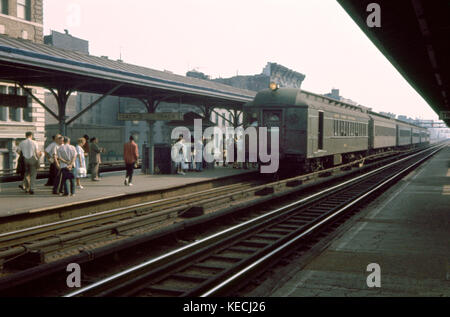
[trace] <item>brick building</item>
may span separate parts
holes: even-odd
[[[16,148],[19,142],[25,138],[25,132],[30,131],[34,132],[36,140],[42,149],[45,139],[45,116],[44,109],[35,101],[28,97],[27,108],[20,108],[15,105],[4,102],[0,105],[0,170],[7,170],[15,168],[17,161]],[[43,43],[43,0],[0,0],[0,36],[8,36],[38,43]],[[26,93],[16,86],[14,83],[2,82],[0,76],[0,94],[7,95],[26,95]],[[36,87],[29,87],[40,100],[44,102],[44,89]]]
[[[235,87],[255,91],[260,91],[269,87],[270,82],[276,82],[280,87],[301,88],[301,85],[305,78],[305,75],[290,69],[280,64],[268,62],[264,68],[261,74],[242,76],[236,76],[229,78],[222,78],[212,79],[215,81]]]

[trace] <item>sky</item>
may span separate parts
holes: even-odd
[[[329,93],[333,87],[339,89],[342,96],[379,112],[383,111],[416,118],[437,120],[438,116],[377,49],[335,0],[108,0],[44,0],[44,33],[49,34],[51,30],[62,32],[66,29],[72,35],[89,41],[90,54],[100,56],[104,55],[112,59],[122,58],[125,62],[160,70],[168,70],[184,76],[187,71],[195,69],[209,75],[213,78],[260,74],[267,62],[274,62],[306,75],[301,88],[319,94]]]

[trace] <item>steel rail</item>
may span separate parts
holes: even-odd
[[[327,223],[365,198],[369,196],[404,173],[427,159],[442,149],[441,147],[425,157],[398,172],[397,173],[370,190],[344,206],[330,215],[308,228],[300,234],[277,248],[259,259],[250,265],[244,268],[227,279],[200,295],[200,297],[206,297],[214,295],[218,293],[245,276],[247,273],[261,265],[265,262],[275,257],[300,240],[315,230]]]
[[[130,218],[131,222],[137,222],[133,220],[136,216],[142,216],[146,214],[145,212],[138,212],[134,209],[142,208],[150,208],[155,205],[167,203],[168,204],[172,201],[181,201],[192,195],[188,194],[183,196],[169,198],[122,207],[92,214],[59,221],[0,234],[0,248],[6,248],[5,241],[21,239],[20,243],[29,242],[25,236],[39,236],[39,240],[46,237],[42,237],[48,227],[48,233],[63,234],[68,231],[75,225],[80,226],[84,223],[88,226],[90,222],[101,221],[107,221],[108,217],[117,217],[123,214],[131,213]],[[232,199],[237,194],[247,195],[264,189],[283,186],[290,182],[297,181],[303,181],[317,178],[320,174],[332,172],[358,164],[368,159],[380,157],[376,154],[336,167],[271,183],[245,189],[244,183],[241,190],[231,190],[236,184],[198,192],[201,196],[210,192],[218,192],[215,196],[202,200],[203,204],[213,203],[219,199]],[[63,239],[55,238],[53,242],[41,242],[35,245],[29,245],[25,248],[18,245],[15,249],[9,249],[4,251],[0,251],[0,258],[15,256],[33,249],[48,246],[54,243],[71,241],[84,236],[80,232]],[[165,214],[169,214],[182,211],[198,204],[201,199],[198,199],[192,203],[184,203],[177,208],[173,206],[164,213],[155,213],[154,216],[159,217]],[[224,191],[231,191],[224,195],[217,197],[220,192],[220,188]],[[110,230],[115,228],[115,225],[104,226],[104,230]],[[98,233],[102,231],[101,228],[96,228],[93,233]],[[127,221],[124,219],[114,220],[117,221]],[[383,157],[387,154],[382,153]],[[123,225],[130,224],[125,222]],[[64,229],[65,231],[57,232]],[[12,242],[9,247],[13,246]],[[138,219],[144,220],[142,217]]]
[[[248,184],[234,184],[210,189],[180,196],[161,199],[143,203],[136,204],[124,207],[116,208],[87,215],[75,217],[70,219],[63,220],[50,223],[17,230],[4,233],[0,233],[0,242],[5,240],[3,238],[19,234],[28,233],[35,230],[39,229],[43,229],[58,225],[66,224],[72,222],[80,220],[91,219],[100,216],[108,215],[113,213],[130,211],[130,209],[133,209],[145,207],[150,207],[155,204],[166,203],[181,200],[193,194],[197,194],[202,195],[210,193],[210,192],[225,191]]]
[[[0,233],[0,241],[4,237],[15,234],[23,233],[42,228],[49,227],[74,221],[107,214],[130,209],[144,207],[148,204],[163,202],[170,199],[177,200],[175,199],[181,200],[181,197],[170,197],[172,198],[167,198],[150,202],[141,203],[119,208],[104,211],[93,214],[75,217],[70,219],[63,220],[41,225],[3,233]],[[251,191],[259,191],[273,186],[280,185],[295,181],[301,181],[311,179],[317,177],[321,174],[327,173],[349,167],[379,156],[379,154],[373,155],[336,167],[290,178],[279,181],[266,184],[251,188],[241,192],[244,193]],[[215,190],[214,188],[199,192],[200,194],[207,191],[211,191]],[[231,193],[222,197],[228,197],[234,194]],[[186,196],[190,196],[192,194],[182,195],[182,199]],[[404,152],[397,151],[394,153],[402,153]],[[220,188],[225,188],[221,186]],[[231,186],[236,184],[232,184]]]
[[[268,213],[227,229],[188,245],[170,252],[166,254],[150,260],[128,269],[124,271],[92,284],[84,288],[66,295],[69,297],[82,295],[99,288],[106,287],[108,283],[113,282],[145,268],[154,265],[159,262],[167,261],[171,257],[176,256],[180,257],[189,252],[200,248],[212,241],[214,241],[224,236],[237,232],[242,229],[265,219],[268,219],[278,213],[285,211],[290,208],[294,207],[325,194],[335,191],[340,188],[343,188],[350,184],[367,177],[401,162],[410,159],[432,149],[427,149],[376,169],[376,170],[369,172],[338,185],[334,186],[282,207],[274,210]]]
[[[113,209],[93,214],[28,228],[6,233],[0,234],[0,259],[5,259],[22,254],[31,250],[46,247],[64,242],[73,241],[87,236],[133,224],[134,223],[141,226],[137,223],[142,222],[142,226],[147,225],[147,220],[179,212],[184,210],[195,204],[199,204],[202,200],[210,200],[212,195],[214,197],[220,196],[223,192],[232,193],[240,192],[243,189],[250,186],[251,182],[230,185],[196,192],[194,197],[190,194],[174,197],[162,199],[150,202],[137,204],[130,206]],[[87,231],[81,232],[69,233],[75,226],[77,230],[83,229]],[[109,223],[100,227],[91,228],[98,225],[98,222],[105,223]],[[54,237],[54,234],[67,235],[63,237]],[[53,237],[52,239],[42,241],[43,238]],[[186,204],[185,199],[192,201]],[[176,205],[169,208],[170,203]],[[113,218],[123,217],[120,219],[114,219]],[[26,242],[26,247],[22,246]],[[34,243],[32,243],[37,240],[41,240]],[[114,223],[110,223],[113,219]]]

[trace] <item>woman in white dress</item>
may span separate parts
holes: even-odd
[[[84,188],[81,184],[81,178],[85,178],[87,173],[86,172],[86,168],[84,152],[83,147],[84,143],[86,142],[84,138],[80,138],[76,147],[77,157],[75,163],[74,175],[76,179],[76,184],[78,188],[82,189]]]

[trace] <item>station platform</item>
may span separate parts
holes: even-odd
[[[0,183],[0,218],[19,214],[32,213],[36,210],[53,207],[93,200],[111,196],[136,193],[154,190],[160,190],[216,179],[252,172],[252,169],[234,169],[231,167],[223,167],[219,166],[212,169],[207,169],[200,172],[186,172],[186,175],[144,175],[139,170],[135,170],[133,177],[133,186],[124,186],[125,171],[101,173],[102,181],[94,182],[87,178],[81,179],[81,184],[85,189],[80,189],[76,188],[76,193],[74,196],[64,197],[52,194],[52,187],[45,187],[47,179],[37,180],[37,185],[34,196],[26,193],[18,187],[23,182]]]
[[[349,223],[349,228],[339,233],[335,239],[301,269],[298,263],[289,264],[288,273],[267,296],[293,297],[330,297],[357,296],[361,297],[382,296],[450,296],[450,146],[448,146],[388,190],[357,215],[353,223]],[[380,266],[380,287],[368,288],[367,279],[373,270],[367,272],[367,266],[373,262]]]

